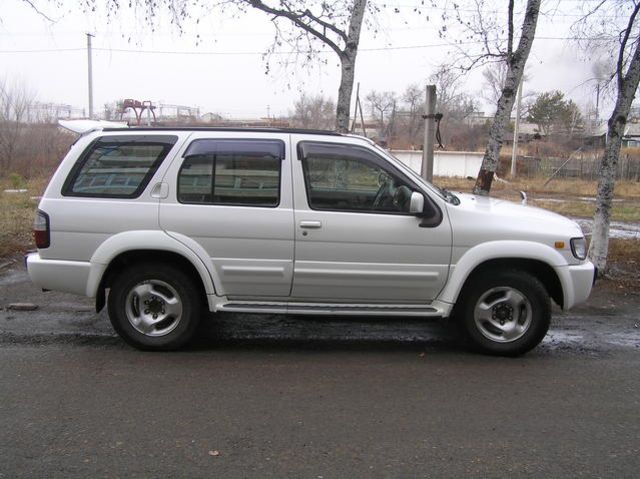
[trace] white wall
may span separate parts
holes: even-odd
[[[477,152],[441,151],[434,151],[434,176],[463,177],[477,177],[483,158],[483,153]],[[391,150],[390,152],[397,158],[416,172],[420,173],[422,161],[422,151],[412,150]]]

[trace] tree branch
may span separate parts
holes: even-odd
[[[341,30],[334,25],[319,18],[311,13],[309,9],[304,11],[304,15],[311,19],[322,26],[329,29],[338,35],[346,42],[347,40],[347,35]]]
[[[56,23],[57,22],[40,10],[38,8],[33,2],[32,0],[22,0],[22,1],[30,6],[36,13],[44,18],[48,21],[52,23]]]
[[[297,14],[290,10],[284,10],[268,6],[260,0],[244,0],[245,2],[253,7],[277,17],[282,17],[288,19],[297,26],[306,31],[320,40],[331,48],[341,57],[344,55],[344,51],[334,42],[328,37],[300,19],[306,15],[304,14]]]
[[[640,3],[637,3],[630,17],[627,28],[622,39],[617,62],[618,89],[620,92],[623,88],[624,78],[623,72],[624,64],[624,54],[629,37],[636,17],[640,8]]]

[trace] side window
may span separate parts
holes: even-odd
[[[304,142],[299,145],[299,156],[302,161],[309,205],[313,210],[358,211],[376,213],[408,213],[412,190],[407,181],[383,166],[381,160],[364,148],[345,145]]]
[[[281,164],[284,157],[284,143],[279,140],[195,140],[188,148],[178,176],[178,200],[182,203],[274,207],[278,206],[280,199],[280,186]]]
[[[62,195],[69,196],[126,198],[134,198],[140,195],[161,163],[169,152],[177,140],[177,136],[129,135],[102,137],[88,148],[73,168],[63,188]]]

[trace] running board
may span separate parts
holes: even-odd
[[[215,311],[251,313],[282,314],[344,315],[366,315],[389,316],[418,316],[439,317],[448,315],[447,308],[440,308],[428,305],[394,305],[382,304],[378,305],[364,304],[343,304],[305,303],[262,302],[240,301],[231,301],[225,302],[223,298],[217,298],[223,300],[216,303]]]

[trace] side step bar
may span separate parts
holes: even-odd
[[[279,314],[348,315],[407,316],[422,316],[437,317],[446,315],[442,309],[427,305],[392,305],[382,304],[378,305],[364,304],[345,304],[303,303],[252,302],[231,301],[216,303],[216,311],[254,313]]]

